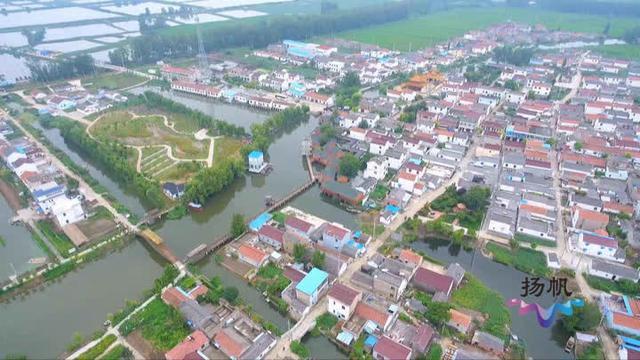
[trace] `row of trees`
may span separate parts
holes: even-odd
[[[251,145],[243,147],[242,152],[243,157],[253,150],[259,150],[266,152],[277,134],[286,130],[294,128],[298,126],[303,122],[308,121],[309,117],[309,108],[305,105],[288,108],[274,115],[262,123],[256,123],[251,125],[252,141]]]
[[[204,203],[207,199],[221,191],[233,182],[239,176],[244,173],[245,167],[245,162],[241,159],[236,157],[232,157],[223,160],[211,167],[201,169],[191,180],[188,184],[185,191],[184,199],[189,202]]]
[[[379,5],[369,6],[347,11],[335,11],[323,14],[303,15],[292,16],[286,15],[259,22],[243,23],[234,22],[232,24],[202,29],[202,37],[204,46],[207,51],[215,51],[228,48],[245,47],[259,48],[284,39],[301,39],[395,21],[406,19],[412,11],[426,12],[430,9],[427,0],[413,0],[411,1],[387,2]],[[168,29],[153,32],[131,40],[128,50],[117,50],[110,54],[111,60],[118,64],[124,63],[145,64],[154,62],[169,57],[181,57],[194,56],[198,51],[196,32],[194,27],[192,31],[176,31]]]
[[[156,208],[163,208],[165,205],[165,197],[162,192],[160,185],[157,181],[148,179],[134,169],[128,161],[130,150],[123,145],[114,142],[110,143],[103,143],[94,140],[87,135],[84,126],[77,122],[63,118],[58,118],[46,119],[42,119],[43,126],[48,127],[54,126],[60,129],[61,134],[66,141],[81,150],[85,156],[87,156],[102,166],[110,170],[110,174],[123,184],[130,185],[143,200],[150,205]]]
[[[188,107],[151,91],[146,91],[144,95],[133,98],[133,100],[127,103],[127,106],[143,103],[150,108],[160,109],[170,113],[181,114],[195,121],[200,128],[206,128],[214,135],[221,135],[233,137],[243,137],[247,135],[246,131],[243,127],[234,125],[225,121],[213,118],[201,112]]]
[[[37,60],[28,62],[27,65],[32,75],[33,80],[40,82],[49,82],[87,75],[95,73],[95,66],[93,57],[87,54],[84,54],[54,62],[46,62]]]

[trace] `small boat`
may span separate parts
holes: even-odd
[[[188,206],[191,210],[196,211],[202,211],[203,206],[202,205],[202,204],[194,202],[189,202]]]
[[[575,346],[575,339],[572,335],[567,341],[564,351],[568,353],[571,353],[573,350]]]

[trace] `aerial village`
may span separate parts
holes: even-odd
[[[634,222],[640,215],[640,179],[636,171],[640,157],[640,143],[637,138],[640,107],[634,100],[640,90],[640,64],[604,58],[576,48],[535,54],[516,66],[508,55],[499,60],[493,51],[501,46],[570,42],[589,36],[513,24],[504,24],[468,34],[436,47],[403,54],[381,48],[339,39],[319,44],[286,41],[253,52],[251,56],[281,62],[284,69],[270,72],[210,54],[210,73],[163,64],[159,75],[168,81],[172,90],[270,110],[280,110],[301,104],[308,105],[321,122],[301,150],[313,165],[312,175],[320,184],[323,196],[350,211],[376,210],[371,229],[351,229],[289,206],[254,218],[243,235],[222,250],[221,262],[226,268],[260,288],[268,301],[297,322],[284,336],[265,328],[225,299],[208,300],[206,287],[198,281],[165,289],[161,299],[181,312],[194,333],[164,355],[169,359],[252,359],[289,357],[301,335],[328,322],[321,331],[342,349],[378,359],[412,359],[428,352],[433,343],[443,345],[445,359],[511,358],[516,340],[483,330],[484,317],[469,309],[449,306],[445,323],[427,320],[432,305],[449,302],[452,294],[467,281],[464,268],[455,263],[444,266],[432,262],[406,246],[407,233],[396,225],[409,220],[435,224],[427,229],[451,236],[535,249],[543,253],[548,269],[571,268],[582,281],[638,282],[640,278],[636,265]],[[596,292],[590,294],[604,313],[605,325],[617,336],[619,357],[628,360],[640,353],[640,310],[633,294],[619,295]],[[368,90],[356,102],[340,84],[353,75]],[[249,171],[261,174],[266,165],[262,152],[249,154]],[[314,79],[285,70],[290,67],[312,67],[320,71]],[[482,188],[483,205],[461,201],[476,188]],[[386,227],[394,229],[391,246],[376,241]],[[356,158],[356,170],[345,170],[345,157]],[[579,334],[578,341],[594,341],[594,335]],[[433,204],[453,199],[448,210]]]
[[[443,347],[445,359],[512,358],[519,343],[504,329],[489,331],[483,313],[449,303],[453,293],[470,281],[464,268],[456,263],[438,264],[409,247],[410,227],[417,222],[443,237],[534,249],[543,253],[548,269],[572,269],[580,286],[607,279],[612,285],[630,283],[636,292],[638,279],[635,222],[640,216],[640,179],[637,169],[640,158],[639,124],[640,63],[603,58],[582,49],[562,48],[537,53],[516,65],[512,53],[499,58],[494,50],[506,46],[561,43],[589,39],[589,35],[555,31],[509,23],[470,33],[435,47],[404,53],[344,40],[328,40],[324,45],[287,40],[252,52],[251,57],[279,62],[283,68],[271,72],[211,53],[208,70],[162,64],[147,76],[168,82],[170,90],[273,111],[306,104],[321,121],[299,150],[308,158],[312,180],[319,182],[323,198],[349,211],[374,213],[366,227],[350,228],[289,206],[252,218],[245,232],[218,252],[221,265],[261,290],[267,301],[295,322],[284,335],[257,320],[248,310],[234,305],[233,296],[222,296],[220,286],[189,276],[161,291],[161,300],[177,310],[187,323],[192,334],[163,354],[167,360],[293,358],[303,334],[316,328],[347,353],[374,359],[410,359],[424,356],[435,343]],[[79,249],[86,241],[73,226],[89,217],[95,205],[88,195],[70,188],[68,178],[32,142],[18,135],[8,122],[2,122],[2,159],[24,184],[34,199],[31,209],[40,216],[53,218]],[[583,293],[599,303],[607,327],[617,336],[620,359],[636,358],[640,352],[640,301],[618,287],[615,295],[590,290]],[[79,112],[84,116],[104,110],[124,95],[107,93],[91,95],[71,85],[29,95],[43,112]],[[262,151],[249,153],[249,172],[263,175],[268,165]],[[184,184],[164,183],[165,194],[175,200],[182,195]],[[318,72],[313,79],[288,69],[300,67]],[[445,315],[437,319],[429,315],[445,303]],[[579,339],[587,342],[596,337],[583,333]],[[360,99],[353,89],[367,88]],[[381,241],[385,231],[391,232],[389,242]]]

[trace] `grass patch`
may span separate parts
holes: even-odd
[[[321,315],[316,318],[316,327],[321,331],[329,331],[338,323],[339,319],[335,316],[327,312]]]
[[[196,287],[197,284],[195,279],[193,277],[189,276],[185,276],[179,281],[178,286],[184,290],[184,291],[188,292],[192,289]]]
[[[557,243],[553,241],[548,240],[525,234],[520,233],[516,233],[514,237],[515,240],[522,242],[527,242],[527,243],[539,245],[549,247],[556,247]]]
[[[71,241],[64,233],[60,233],[54,230],[53,225],[50,221],[46,220],[41,220],[36,222],[36,226],[49,241],[58,251],[63,257],[68,257],[71,250],[75,249],[74,245]]]
[[[505,265],[512,266],[521,271],[536,276],[548,276],[551,272],[546,263],[546,257],[544,253],[526,248],[519,248],[515,250],[493,243],[488,243],[486,246],[487,250],[492,253],[494,261],[501,263]]]
[[[146,79],[140,76],[129,73],[107,73],[88,78],[82,80],[82,84],[88,91],[97,91],[101,89],[112,90],[127,88],[136,85],[145,81]]]
[[[291,342],[290,346],[290,350],[301,358],[304,359],[308,358],[310,354],[309,350],[299,341],[296,340]]]
[[[484,9],[458,9],[430,14],[425,16],[400,21],[341,33],[337,37],[378,45],[386,48],[404,51],[432,46],[472,30],[485,28],[495,24],[511,21],[532,25],[541,24],[552,30],[560,30],[593,33],[602,33],[610,19],[606,16],[599,16],[539,10],[528,8],[524,9],[499,7]],[[616,22],[611,22],[610,36],[621,36],[624,32],[637,24],[637,18],[616,18]]]
[[[96,359],[100,355],[105,352],[106,349],[118,339],[114,334],[109,334],[100,341],[95,345],[86,351],[81,354],[76,358],[79,360],[89,360]]]
[[[135,314],[130,318],[121,326],[120,331],[123,336],[127,336],[136,329],[140,329],[142,336],[150,342],[157,349],[164,352],[172,348],[183,340],[190,332],[184,320],[178,311],[157,298],[152,301],[142,310]]]
[[[232,138],[227,137],[223,137],[214,140],[214,163],[222,161],[224,159],[231,157],[240,156],[240,150],[243,144],[240,140]]]
[[[123,345],[119,344],[115,346],[100,359],[105,360],[124,360],[133,359],[133,356],[130,350]]]
[[[628,60],[636,60],[640,58],[640,46],[636,45],[626,44],[621,44],[619,45],[603,45],[591,47],[589,49],[596,53],[603,55],[603,56]]]
[[[628,280],[624,279],[617,281],[610,280],[586,274],[583,274],[586,280],[590,287],[603,291],[610,293],[613,292],[621,293],[626,295],[635,296],[640,295],[640,285]]]
[[[133,117],[129,112],[121,111],[113,111],[102,116],[89,131],[97,138],[108,142],[114,141],[133,146],[145,146],[168,145],[172,148],[173,155],[178,158],[189,159],[204,159],[208,154],[209,141],[198,141],[194,139],[192,135],[179,133],[166,126],[165,126],[163,117],[156,115],[144,115],[137,117]],[[176,120],[172,117],[167,118],[170,123]]]
[[[466,282],[459,288],[453,292],[451,301],[455,306],[469,309],[481,312],[489,316],[481,328],[486,331],[496,336],[507,339],[508,335],[508,327],[511,323],[511,315],[505,304],[504,299],[499,293],[489,288],[474,276],[467,273],[466,278]]]

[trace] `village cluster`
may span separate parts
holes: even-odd
[[[50,216],[62,230],[68,233],[76,246],[81,246],[88,240],[85,236],[75,236],[78,231],[74,224],[87,218],[87,206],[84,196],[75,189],[71,189],[67,186],[68,180],[65,175],[38,146],[28,139],[18,134],[9,122],[2,119],[0,123],[0,150],[3,161],[30,193],[33,201],[28,208],[22,211],[33,211],[37,218]],[[31,214],[24,217],[32,219]],[[18,216],[18,221],[22,217]]]
[[[590,40],[588,36],[504,23],[429,49],[402,53],[343,40],[331,40],[322,45],[288,40],[254,52],[250,56],[274,60],[290,67],[312,67],[320,72],[313,80],[289,70],[266,71],[215,55],[206,77],[197,69],[162,66],[162,74],[175,90],[271,110],[307,103],[320,117],[321,124],[310,137],[306,153],[322,169],[317,175],[323,194],[355,209],[370,208],[379,209],[378,227],[403,219],[403,212],[418,199],[450,182],[459,193],[477,186],[490,190],[490,204],[478,229],[468,229],[454,221],[452,228],[477,233],[479,238],[509,245],[512,241],[544,251],[550,269],[573,268],[576,272],[616,281],[627,279],[637,283],[640,274],[628,261],[629,243],[635,241],[633,220],[640,217],[640,178],[635,174],[640,156],[640,143],[637,139],[640,106],[634,101],[640,93],[640,64],[604,58],[579,49],[535,53],[525,64],[516,65],[491,57],[494,49],[505,46]],[[409,359],[427,351],[431,342],[439,336],[433,325],[423,321],[407,322],[398,317],[424,312],[424,304],[406,294],[431,293],[433,301],[446,302],[465,277],[464,269],[456,263],[443,268],[424,261],[421,255],[399,246],[390,255],[368,254],[374,240],[364,233],[289,207],[276,214],[262,214],[251,222],[249,233],[225,248],[223,265],[247,279],[260,278],[260,268],[276,266],[287,280],[287,286],[277,292],[291,316],[303,324],[306,318],[328,312],[340,320],[331,333],[335,342],[349,348],[361,339],[376,359]],[[197,326],[227,308],[205,311],[184,310],[185,304],[197,304],[189,294],[180,290],[179,303],[173,302],[194,325],[195,333],[170,353],[183,355],[191,351],[221,351],[230,358],[249,358],[247,354],[263,356],[281,340],[271,334],[256,331],[247,336],[240,328],[254,328],[242,315],[212,321],[217,325]],[[466,309],[451,309],[448,326],[470,339],[446,355],[450,359],[504,356],[510,350],[503,340],[476,328],[482,320]],[[625,334],[640,335],[640,315],[634,298],[602,295],[599,301],[609,327]],[[357,106],[335,108],[338,95],[330,93],[347,74],[355,74],[366,89]],[[363,165],[356,176],[347,176],[339,169],[342,157],[353,154]],[[322,253],[322,266],[294,259],[301,245],[306,255]],[[621,357],[640,349],[636,340],[622,336]],[[444,214],[432,210],[420,220],[435,221]],[[485,67],[480,79],[469,75],[477,65]],[[396,81],[398,74],[412,74],[402,81]]]

